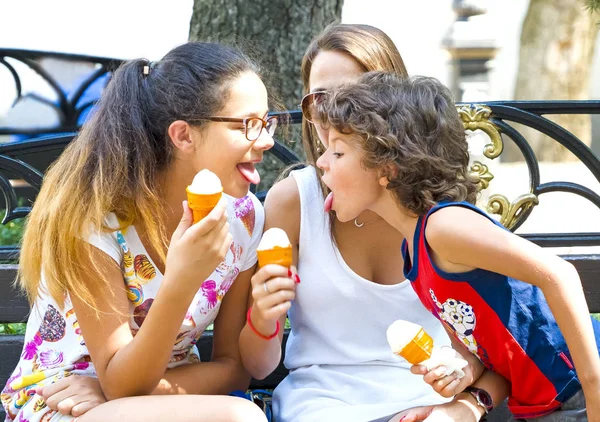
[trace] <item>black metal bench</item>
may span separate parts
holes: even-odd
[[[564,191],[579,195],[587,199],[600,209],[600,195],[591,189],[569,182],[560,181],[541,184],[538,163],[527,143],[508,122],[522,123],[545,133],[571,150],[600,182],[600,162],[591,151],[568,132],[544,118],[543,114],[563,114],[567,113],[600,114],[600,101],[582,102],[493,102],[486,105],[462,104],[458,107],[466,129],[482,129],[490,138],[490,143],[484,155],[492,160],[501,153],[503,140],[501,134],[514,140],[523,152],[528,166],[530,179],[529,192],[512,202],[500,195],[490,196],[488,210],[499,214],[503,223],[512,230],[516,230],[527,218],[536,204],[538,196],[548,192]],[[10,181],[16,179],[24,180],[34,192],[38,190],[47,167],[73,138],[74,134],[70,134],[31,140],[19,143],[0,145],[0,188],[4,196],[7,212],[2,223],[27,215],[31,208],[18,206],[17,195]],[[0,247],[0,274],[0,323],[14,323],[26,321],[30,308],[24,296],[12,288],[16,276],[18,256],[18,247]],[[600,313],[600,254],[580,254],[563,256],[576,266],[581,277],[590,310],[594,313]],[[542,246],[600,246],[600,233],[569,233],[565,234],[523,234],[522,236]],[[0,386],[4,385],[18,360],[23,346],[23,335],[2,335],[0,339]],[[251,388],[274,388],[288,372],[281,363],[276,371],[263,381],[253,380]],[[286,164],[298,161],[297,155],[278,141],[271,153]],[[210,360],[212,346],[212,334],[207,332],[198,343],[202,360]],[[498,422],[508,419],[508,412],[505,406],[501,405],[489,415],[488,420]],[[473,170],[478,172],[484,181],[493,177],[482,163],[475,163]],[[298,123],[301,118],[300,112],[290,112],[291,122]],[[258,197],[264,200],[265,192],[257,192]],[[4,415],[0,410],[0,421]]]

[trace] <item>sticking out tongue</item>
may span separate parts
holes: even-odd
[[[237,168],[244,178],[245,178],[251,183],[257,185],[260,183],[260,176],[258,172],[252,163],[241,163],[237,165]]]
[[[324,204],[324,209],[325,213],[328,213],[330,210],[331,212],[333,201],[333,192],[330,192],[326,198]]]

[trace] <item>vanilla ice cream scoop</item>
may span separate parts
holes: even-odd
[[[260,242],[257,249],[262,250],[272,249],[278,247],[283,248],[291,246],[289,239],[285,231],[276,227],[274,227],[269,229],[264,233]]]
[[[208,169],[203,169],[195,175],[191,185],[187,187],[189,193],[200,195],[208,195],[222,192],[222,186],[219,177]]]
[[[386,332],[388,343],[394,353],[399,355],[406,359],[410,364],[418,364],[423,361],[430,358],[433,350],[433,339],[425,332],[421,326],[411,322],[403,320],[397,320],[389,326]]]
[[[288,267],[292,264],[292,250],[291,243],[285,231],[279,228],[274,227],[269,229],[264,233],[257,249],[258,260],[260,268],[261,267],[268,264],[277,264]]]
[[[409,321],[401,320],[397,320],[390,325],[386,332],[387,341],[394,354],[401,356],[409,362],[414,365],[418,364],[426,366],[429,371],[438,366],[443,366],[447,369],[445,375],[456,373],[457,378],[462,378],[465,374],[462,369],[468,364],[467,361],[456,356],[456,351],[448,346],[434,347],[433,339],[426,333],[422,327]]]
[[[209,214],[219,201],[222,195],[222,187],[221,182],[217,175],[206,168],[197,173],[192,182],[186,189],[189,209],[192,209],[194,225]]]

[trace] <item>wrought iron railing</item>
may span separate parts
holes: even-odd
[[[17,103],[22,96],[21,80],[10,60],[18,60],[41,75],[57,92],[56,100],[52,105],[59,117],[57,126],[18,128],[0,125],[0,134],[24,134],[37,137],[33,139],[0,145],[0,186],[6,206],[6,214],[2,220],[3,224],[27,214],[31,208],[19,205],[14,180],[21,180],[34,191],[39,190],[44,172],[52,160],[56,158],[74,136],[81,123],[82,113],[93,105],[94,99],[82,100],[84,94],[99,78],[109,76],[109,72],[122,61],[112,59],[62,54],[0,49],[0,63],[8,68],[17,86]],[[538,202],[540,196],[552,192],[565,192],[583,197],[600,210],[600,194],[589,187],[568,181],[559,180],[541,183],[539,163],[530,145],[514,124],[522,124],[543,133],[569,150],[591,173],[600,184],[600,161],[587,146],[571,133],[543,116],[555,114],[600,114],[600,101],[494,101],[485,103],[460,103],[457,107],[466,130],[482,131],[490,138],[483,149],[483,156],[490,160],[498,160],[504,148],[503,136],[511,139],[523,154],[529,176],[529,190],[511,201],[504,195],[497,193],[490,195],[484,206],[490,214],[497,214],[500,221],[507,227],[514,231],[525,222]],[[40,59],[49,57],[67,61],[87,61],[94,64],[94,70],[67,94],[59,93],[61,86],[39,63]],[[542,246],[600,246],[600,232],[584,233],[538,233],[521,235]],[[281,141],[269,152],[285,165],[299,162],[299,157]],[[493,177],[487,165],[480,161],[474,161],[471,170],[480,176],[481,188],[485,190]],[[18,247],[0,247],[0,260],[17,256]],[[302,118],[301,111],[285,112],[291,124],[299,124]],[[256,193],[263,200],[266,191]]]
[[[589,101],[499,101],[482,104],[457,104],[465,129],[484,131],[490,137],[490,143],[484,148],[483,155],[489,159],[496,159],[501,155],[503,148],[503,140],[501,135],[505,135],[515,143],[523,155],[529,174],[529,191],[511,202],[504,196],[498,193],[490,196],[487,206],[487,212],[500,215],[500,221],[507,227],[514,231],[526,221],[534,207],[538,204],[540,196],[551,192],[565,192],[577,195],[586,199],[600,209],[600,195],[588,187],[567,181],[553,181],[541,184],[539,164],[535,154],[528,142],[512,124],[517,123],[535,129],[562,145],[569,151],[589,170],[596,180],[600,183],[600,161],[591,149],[570,132],[548,119],[543,115],[574,114],[600,114],[600,100]],[[523,236],[543,246],[591,246],[600,245],[600,232],[588,233],[523,234]],[[485,181],[486,175],[486,168],[473,168]]]
[[[3,96],[10,90],[16,94],[12,106],[15,110],[19,104],[27,100],[44,106],[55,113],[54,119],[55,123],[25,125],[8,122],[0,123],[0,135],[35,135],[76,131],[80,125],[84,116],[91,108],[97,99],[99,92],[109,79],[110,72],[121,64],[122,60],[103,57],[25,50],[0,48],[0,69],[5,69],[11,77],[3,80]],[[75,68],[78,63],[82,68],[75,80],[65,80],[63,71],[66,67]],[[28,89],[27,84],[37,80],[36,90]],[[13,89],[9,85],[12,79]],[[89,92],[95,87],[95,92]]]

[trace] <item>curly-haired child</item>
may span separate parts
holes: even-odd
[[[332,190],[325,203],[326,210],[334,210],[339,220],[348,222],[365,210],[375,211],[404,235],[405,273],[424,306],[446,325],[456,347],[477,355],[484,365],[512,382],[508,406],[517,418],[541,420],[600,420],[600,360],[598,354],[600,324],[590,316],[577,271],[566,261],[508,231],[475,206],[478,182],[468,171],[469,158],[464,130],[448,89],[435,79],[424,77],[403,78],[379,72],[365,74],[356,84],[347,85],[329,94],[317,107],[317,120],[327,129],[328,148],[316,163],[324,172],[323,181]],[[482,408],[487,411],[490,404],[482,400]],[[480,395],[486,392],[470,390]]]

